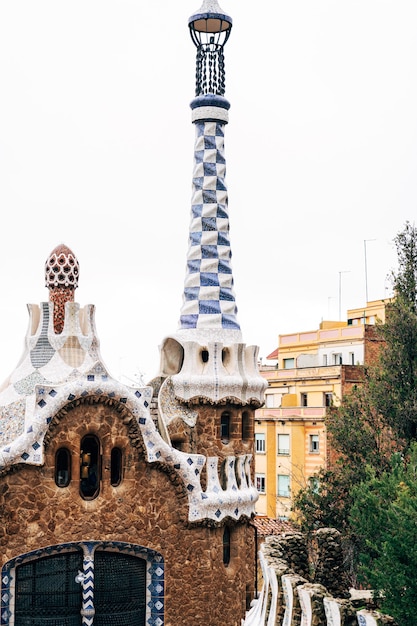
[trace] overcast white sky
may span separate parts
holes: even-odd
[[[7,377],[20,357],[28,321],[26,305],[49,299],[44,283],[44,262],[55,245],[66,243],[80,261],[80,285],[75,298],[82,306],[94,302],[102,355],[113,376],[141,371],[147,380],[156,373],[161,339],[177,330],[185,271],[191,193],[194,135],[189,105],[194,95],[195,50],[188,33],[187,18],[199,8],[200,0],[144,2],[137,0],[0,0],[0,205],[2,220],[0,255],[0,379]],[[231,102],[230,121],[225,133],[234,279],[240,322],[246,344],[258,344],[263,358],[276,347],[278,334],[317,328],[322,319],[345,317],[347,308],[364,306],[366,300],[364,245],[366,239],[369,301],[388,295],[386,277],[397,261],[392,241],[408,220],[414,223],[417,200],[417,1],[411,0],[266,0],[257,2],[222,0],[221,7],[233,17],[233,30],[226,48],[226,95]]]

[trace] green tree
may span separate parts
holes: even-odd
[[[391,275],[395,297],[386,307],[386,322],[379,329],[387,347],[381,353],[379,367],[375,373],[373,383],[371,387],[373,404],[392,428],[399,438],[404,438],[409,442],[416,439],[417,433],[417,229],[407,222],[403,231],[398,234],[395,240],[398,262],[398,272]]]
[[[362,548],[359,558],[359,576],[364,583],[374,590],[382,610],[390,614],[403,626],[412,626],[416,624],[417,606],[417,531],[417,444],[412,442],[409,456],[405,458],[394,454],[390,470],[377,477],[374,471],[369,469],[367,479],[353,489],[353,501],[350,518],[352,529],[361,542]]]

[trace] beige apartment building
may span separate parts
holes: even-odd
[[[319,469],[328,465],[329,451],[325,426],[325,415],[330,406],[339,404],[344,394],[356,383],[360,383],[363,365],[372,361],[380,343],[375,331],[377,320],[385,322],[385,305],[382,300],[368,302],[365,308],[348,310],[346,321],[323,321],[316,330],[279,335],[277,349],[266,358],[272,364],[261,366],[261,374],[268,382],[264,407],[255,411],[255,476],[259,499],[257,505],[257,514],[273,518],[287,519],[291,517],[292,502],[297,491],[311,480]]]

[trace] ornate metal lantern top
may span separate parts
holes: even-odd
[[[200,9],[190,17],[188,23],[192,40],[197,48],[196,69],[196,96],[211,94],[223,96],[225,92],[225,73],[223,48],[230,35],[232,24],[232,18],[225,14],[218,4],[217,0],[204,0]]]

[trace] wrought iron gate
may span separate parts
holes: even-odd
[[[83,569],[83,555],[81,551],[52,555],[22,564],[16,567],[15,607],[15,626],[81,626],[82,591],[80,584],[74,581],[78,571]],[[95,614],[93,622],[94,626],[145,626],[146,598],[146,560],[127,554],[97,550],[94,554],[94,602]]]
[[[82,569],[82,552],[51,555],[16,567],[16,579],[15,626],[80,626],[82,617],[80,613],[82,600],[80,590],[80,585],[75,582],[75,576],[78,570]]]
[[[145,626],[146,584],[146,562],[133,556],[117,553],[96,551],[94,556],[95,586],[94,601],[95,609],[94,626]]]

